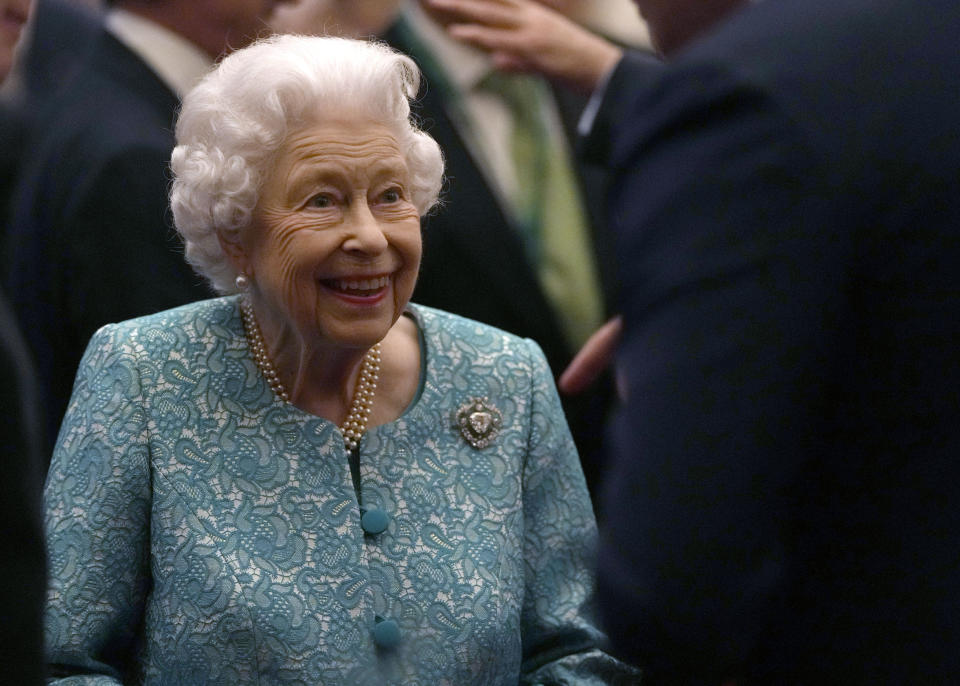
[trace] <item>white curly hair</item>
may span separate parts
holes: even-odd
[[[171,160],[173,179],[170,198],[175,225],[185,243],[186,260],[222,294],[234,292],[237,273],[221,247],[218,232],[228,241],[236,240],[238,232],[250,224],[264,179],[277,153],[289,135],[328,116],[354,116],[379,122],[392,130],[404,152],[411,177],[411,200],[422,216],[437,202],[443,175],[443,157],[437,142],[417,127],[411,117],[410,102],[419,89],[420,71],[411,59],[380,43],[339,38],[284,35],[265,39],[230,54],[184,98],[176,126],[176,144]]]

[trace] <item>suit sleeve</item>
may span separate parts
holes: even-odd
[[[843,304],[846,238],[831,229],[832,194],[823,163],[814,158],[799,128],[761,91],[742,80],[701,67],[677,68],[614,129],[617,183],[612,195],[621,277],[625,331],[618,364],[627,386],[627,400],[612,430],[612,464],[600,509],[606,521],[601,544],[599,586],[602,616],[619,653],[642,664],[648,684],[714,684],[740,673],[774,619],[790,605],[786,593],[792,573],[790,541],[795,478],[810,455],[822,454],[828,432],[821,410],[827,399],[828,361]]]
[[[534,343],[530,342],[530,354],[535,372],[533,377],[530,445],[523,476],[524,552],[526,590],[522,613],[523,666],[521,684],[536,685],[634,683],[640,673],[605,654],[600,648],[604,640],[591,615],[594,586],[594,558],[596,542],[596,528],[592,507],[576,451],[566,424],[551,374],[542,353]]]
[[[109,326],[95,335],[82,361],[75,389],[52,460],[45,491],[45,522],[50,571],[50,585],[45,621],[50,676],[55,677],[80,677],[81,684],[114,684],[128,681],[134,674],[136,652],[149,583],[148,567],[150,495],[149,456],[139,374],[135,360],[118,343]]]

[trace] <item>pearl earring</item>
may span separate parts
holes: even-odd
[[[238,291],[242,292],[246,292],[249,288],[250,282],[249,278],[245,274],[241,273],[236,276],[235,281],[235,285]]]

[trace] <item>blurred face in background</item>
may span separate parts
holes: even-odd
[[[199,15],[208,26],[226,32],[220,48],[211,53],[216,56],[225,46],[228,50],[239,49],[248,45],[258,38],[271,34],[269,21],[276,7],[296,0],[198,0]]]
[[[0,0],[0,83],[4,80],[8,74],[12,65],[16,45],[20,38],[30,13],[31,0]]]
[[[278,33],[298,33],[312,35],[333,35],[358,38],[379,35],[390,25],[399,11],[401,0],[301,0],[295,4],[278,7],[273,14],[271,25]]]

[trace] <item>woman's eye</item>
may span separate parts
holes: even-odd
[[[313,197],[310,201],[310,206],[317,208],[325,208],[329,207],[333,205],[332,199],[329,195],[325,194],[320,194]]]
[[[384,202],[391,203],[395,203],[401,201],[401,193],[400,189],[396,188],[392,188],[385,191],[381,196]]]

